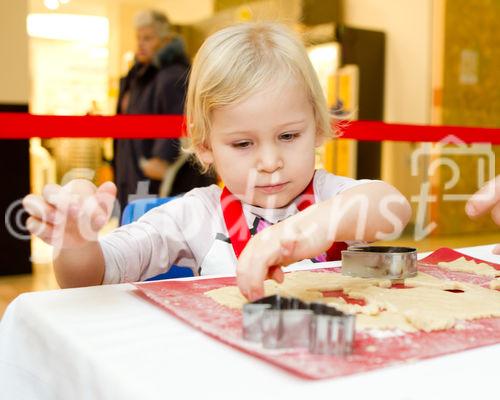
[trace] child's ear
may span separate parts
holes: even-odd
[[[319,147],[320,146],[325,142],[325,138],[324,135],[320,134],[316,134],[315,143],[315,147]]]
[[[214,159],[213,152],[207,145],[204,144],[200,145],[196,148],[196,154],[199,159],[206,165],[210,165],[214,163]]]

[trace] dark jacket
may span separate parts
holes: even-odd
[[[189,64],[181,39],[175,38],[159,51],[151,64],[147,65],[136,63],[129,72],[120,82],[120,93],[118,101],[118,113],[127,114],[183,114]],[[176,160],[180,153],[179,139],[121,139],[115,141],[115,179],[118,189],[118,199],[123,210],[130,194],[137,194],[137,182],[149,180],[143,174],[139,166],[139,159],[157,157],[172,163]],[[213,178],[199,173],[197,167],[190,162],[186,162],[177,173],[170,195],[175,195],[186,192],[195,187],[206,186],[214,182]],[[150,180],[149,194],[158,194],[160,181]],[[129,97],[127,110],[121,110],[122,99],[127,92]]]

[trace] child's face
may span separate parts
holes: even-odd
[[[257,93],[238,103],[216,109],[212,114],[209,148],[199,149],[199,155],[205,163],[214,164],[219,175],[229,190],[244,202],[266,208],[279,208],[287,205],[304,190],[313,176],[315,164],[315,148],[323,141],[317,136],[313,109],[302,86],[292,81],[279,89],[271,88]]]

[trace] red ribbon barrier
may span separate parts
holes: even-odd
[[[107,116],[58,116],[36,115],[17,113],[0,113],[0,139],[19,139],[33,137],[51,138],[56,137],[102,137],[125,138],[176,138],[184,135],[184,117],[180,115],[129,115]],[[476,143],[481,142],[495,144],[500,144],[500,128],[481,128],[471,127],[392,124],[375,121],[350,121],[342,125],[342,138],[354,139],[364,141],[383,141],[436,142],[443,141],[454,143]]]
[[[483,143],[500,144],[500,129],[496,128],[485,128],[473,127],[451,126],[413,125],[403,124],[392,124],[375,121],[353,121],[347,123],[346,127],[342,129],[342,133],[341,137],[363,141],[381,141],[385,140],[390,141],[427,142],[437,142],[444,141],[447,143]]]
[[[37,115],[17,113],[0,113],[0,138],[7,139],[14,139],[34,137],[48,138],[59,137],[102,137],[125,138],[176,138],[181,136],[184,129],[184,117],[180,115],[128,115],[106,116],[65,116]]]

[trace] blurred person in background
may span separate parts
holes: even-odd
[[[146,10],[135,16],[135,26],[137,38],[137,48],[134,64],[128,73],[120,82],[120,91],[117,108],[118,114],[183,114],[187,78],[190,64],[185,52],[183,40],[172,32],[169,21],[165,14],[152,10]],[[216,182],[212,176],[201,174],[198,168],[182,153],[179,139],[119,139],[115,141],[115,157],[114,161],[115,179],[118,190],[118,198],[122,211],[128,202],[130,195],[139,195],[158,194],[162,196],[173,196],[184,193],[195,187],[207,186]],[[138,187],[139,182],[147,182],[148,186]]]

